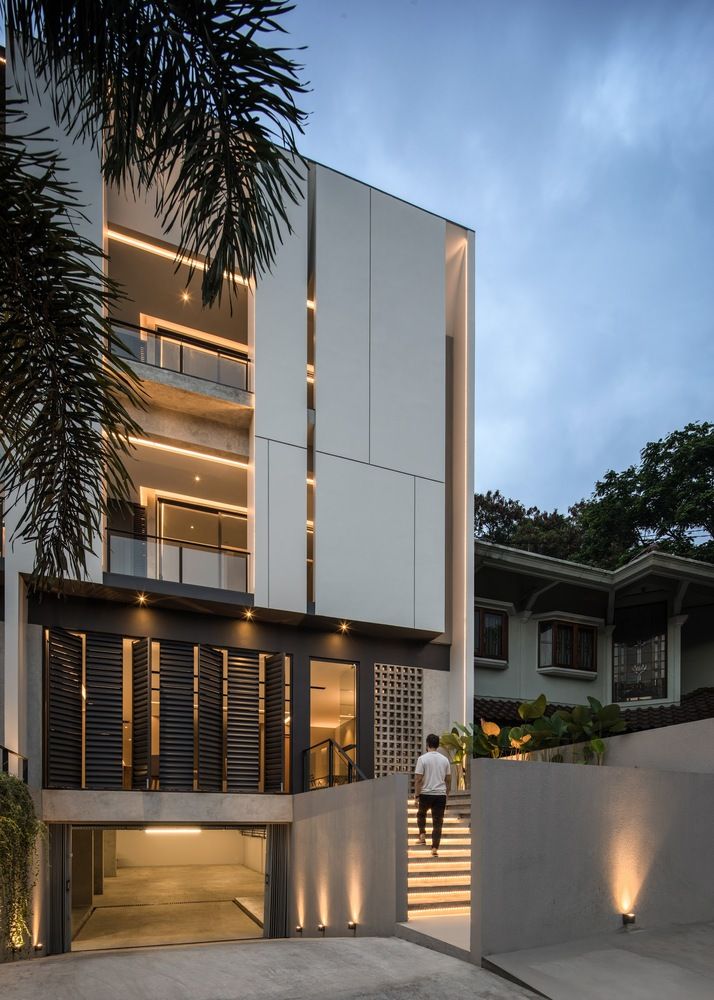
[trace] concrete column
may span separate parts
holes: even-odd
[[[688,619],[688,615],[683,614],[673,616],[668,619],[667,638],[667,699],[672,701],[679,702],[681,695],[681,633],[682,627]]]
[[[117,834],[116,830],[102,830],[103,844],[103,869],[104,877],[116,877],[117,873],[116,844],[117,838]]]
[[[98,895],[103,894],[104,864],[104,851],[103,830],[93,830],[93,894]]]
[[[604,674],[604,703],[607,704],[611,703],[613,698],[613,678],[612,674],[613,664],[613,635],[615,627],[614,624],[609,624],[603,627],[603,632],[605,637],[604,646],[604,653],[602,667]]]
[[[93,831],[89,829],[80,829],[74,828],[71,835],[72,839],[71,847],[72,895],[72,908],[89,907],[93,904]]]

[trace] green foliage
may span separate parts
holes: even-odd
[[[0,772],[0,934],[5,945],[10,949],[19,950],[24,946],[29,935],[28,925],[31,909],[31,894],[36,880],[37,841],[45,827],[37,820],[31,795],[26,785],[16,777]]]
[[[120,292],[102,274],[103,253],[77,231],[82,214],[73,188],[62,179],[62,164],[56,152],[42,150],[42,133],[29,136],[6,135],[0,145],[0,186],[6,208],[0,215],[0,301],[0,445],[3,455],[3,485],[6,496],[25,507],[13,536],[36,543],[35,579],[53,584],[69,576],[79,578],[86,570],[86,553],[99,533],[107,496],[123,497],[127,494],[128,478],[121,458],[130,450],[126,435],[140,433],[126,407],[143,405],[137,379],[126,364],[110,350],[117,343],[105,314]],[[6,109],[9,122],[17,126],[23,118],[15,105]]]
[[[619,472],[609,470],[597,484],[591,496],[570,507],[567,514],[541,511],[536,507],[528,508],[496,491],[475,495],[474,523],[475,535],[493,542],[604,568],[616,568],[652,547],[681,556],[714,562],[714,423],[689,423],[658,441],[648,443],[641,451],[639,463]]]
[[[23,99],[30,96],[51,109],[57,123],[70,138],[87,140],[95,145],[105,182],[134,196],[151,193],[161,226],[178,232],[179,258],[203,258],[202,299],[206,306],[234,293],[236,276],[251,278],[271,269],[277,246],[290,228],[287,206],[302,197],[303,164],[294,142],[306,119],[295,100],[306,91],[287,49],[269,43],[285,32],[280,22],[293,8],[282,0],[216,0],[206,3],[93,0],[0,0],[0,18],[8,25],[9,65],[33,67],[17,81]],[[65,579],[81,577],[101,523],[106,497],[126,498],[128,478],[122,462],[128,450],[127,435],[140,432],[131,411],[140,405],[140,390],[129,369],[111,351],[112,335],[104,316],[120,291],[103,277],[103,252],[79,234],[80,205],[72,188],[61,179],[66,167],[47,137],[17,137],[18,107],[13,108],[0,138],[0,246],[0,452],[5,496],[25,508],[13,537],[36,544],[35,585],[61,586]]]
[[[456,724],[452,730],[441,737],[442,744],[448,749],[454,763],[461,764],[467,756],[496,758],[540,751],[548,761],[559,762],[563,760],[562,747],[572,744],[582,744],[582,762],[587,763],[596,758],[601,764],[606,748],[602,738],[624,732],[627,727],[618,704],[603,705],[596,698],[588,698],[589,705],[579,705],[570,710],[560,709],[547,714],[548,705],[546,697],[542,692],[534,701],[520,703],[517,712],[523,721],[522,725],[506,729],[484,719],[467,727]]]

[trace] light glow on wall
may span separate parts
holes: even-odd
[[[127,440],[135,446],[151,448],[171,453],[237,468],[248,469],[250,463],[240,460],[227,458],[209,454],[168,444],[163,442],[154,441],[150,439],[129,436]]]
[[[108,229],[104,232],[107,238],[169,260],[193,267],[197,270],[206,272],[207,264],[200,259],[186,255],[180,255],[175,251],[112,229]],[[247,280],[241,276],[234,273],[232,277],[234,281],[244,285],[248,284]],[[224,271],[224,278],[229,277],[228,273]]]

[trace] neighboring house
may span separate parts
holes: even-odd
[[[630,729],[642,729],[714,716],[714,566],[652,550],[614,571],[573,563],[476,539],[475,544],[475,717],[506,723],[517,722],[517,703],[544,693],[552,704],[573,705],[593,696],[603,702],[619,702],[626,711]]]
[[[102,186],[96,151],[58,136],[86,213],[84,233],[107,250],[107,271],[128,293],[114,314],[115,327],[149,396],[128,468],[133,480],[131,501],[114,502],[85,579],[71,582],[64,599],[27,597],[25,580],[33,565],[33,548],[9,542],[20,511],[7,512],[3,558],[2,737],[4,767],[26,773],[50,832],[34,938],[41,952],[67,950],[117,866],[150,867],[171,856],[177,865],[192,865],[190,849],[149,851],[139,833],[166,824],[183,830],[209,823],[243,838],[199,853],[219,865],[254,856],[253,845],[267,829],[268,845],[254,866],[262,882],[264,870],[285,873],[292,793],[412,768],[425,733],[471,717],[473,568],[470,535],[473,489],[474,232],[316,163],[307,165],[302,202],[289,208],[292,230],[278,249],[273,273],[241,285],[236,301],[202,309],[196,280],[186,293],[186,266],[174,266],[177,232],[161,230],[149,198],[141,201]],[[286,903],[274,894],[266,912],[266,934],[285,933]],[[25,130],[53,126],[49,112],[31,104]]]

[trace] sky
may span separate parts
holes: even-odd
[[[714,382],[714,3],[665,0],[296,0],[296,8],[285,20],[287,45],[308,47],[297,55],[312,89],[302,102],[311,117],[300,145],[303,154],[476,230],[476,489],[496,489],[527,504],[563,510],[590,492],[605,471],[634,464],[644,444],[692,421],[711,419]]]

